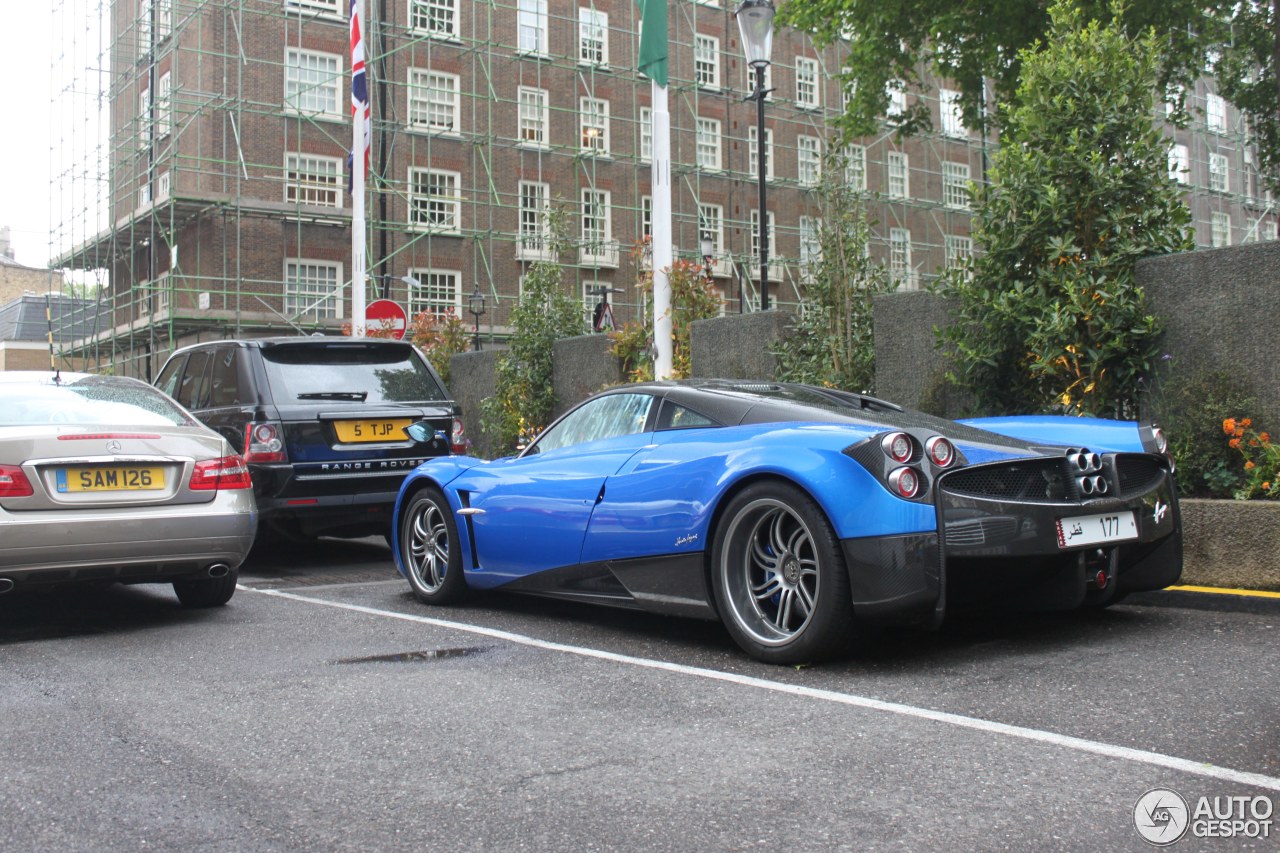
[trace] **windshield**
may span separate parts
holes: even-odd
[[[448,400],[446,394],[425,363],[411,347],[344,343],[318,343],[314,344],[264,347],[262,351],[271,387],[278,403],[291,399],[360,402],[368,404],[387,403],[416,403]]]

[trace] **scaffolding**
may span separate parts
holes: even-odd
[[[174,347],[209,337],[342,332],[350,293],[350,206],[346,173],[350,140],[349,53],[345,0],[57,0],[52,14],[60,52],[55,58],[53,266],[78,270],[100,284],[111,311],[67,354],[86,358],[94,369],[150,378]],[[391,297],[411,311],[464,313],[468,294],[478,288],[487,298],[484,331],[500,338],[528,263],[547,258],[546,205],[563,205],[572,224],[573,252],[560,259],[588,317],[600,289],[618,290],[613,313],[622,322],[647,310],[635,282],[644,273],[650,175],[647,154],[649,82],[635,72],[639,10],[633,0],[364,0],[374,138],[367,201],[368,298]],[[674,254],[701,263],[700,236],[715,246],[707,270],[725,296],[726,311],[753,310],[757,296],[754,106],[731,9],[717,0],[674,0],[669,9]],[[849,148],[843,177],[863,188],[875,227],[872,249],[905,287],[919,287],[972,251],[964,181],[982,181],[991,138],[954,124],[937,91],[928,95],[937,132],[898,142],[889,130]],[[842,48],[816,49],[806,33],[776,34],[766,108],[772,294],[781,307],[800,301],[821,210],[812,185],[832,146],[830,119],[843,105],[836,77]],[[1249,174],[1249,145],[1234,123],[1173,134],[1187,149],[1188,192],[1202,246],[1231,218],[1226,239],[1274,239],[1274,209]],[[1228,148],[1231,181],[1217,177]]]

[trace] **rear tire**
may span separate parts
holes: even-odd
[[[216,578],[205,578],[173,581],[172,586],[177,597],[183,606],[189,608],[205,608],[225,605],[233,597],[238,579],[238,569],[231,569],[226,575]]]
[[[466,595],[467,587],[463,574],[458,530],[452,509],[444,495],[437,487],[429,486],[414,494],[400,521],[398,543],[399,555],[414,593],[423,602],[439,605],[456,602]]]
[[[856,635],[848,573],[839,543],[821,508],[803,491],[787,483],[763,482],[748,486],[731,499],[716,530],[712,558],[712,584],[718,610],[730,635],[751,656],[766,663],[799,664],[824,659],[849,651]]]

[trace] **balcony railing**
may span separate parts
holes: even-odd
[[[620,249],[617,240],[581,244],[579,251],[579,262],[580,266],[615,268],[619,266]]]

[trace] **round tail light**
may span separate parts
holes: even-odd
[[[949,440],[940,436],[934,436],[927,441],[925,446],[926,452],[933,464],[941,468],[945,468],[951,465],[955,459],[955,448]]]
[[[887,434],[882,440],[882,449],[889,458],[900,463],[904,463],[910,460],[914,451],[913,442],[908,434],[900,432]]]
[[[910,499],[918,495],[920,488],[920,479],[915,470],[909,467],[902,467],[891,472],[888,479],[891,486],[901,497]]]

